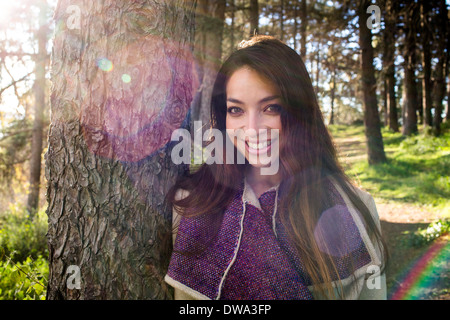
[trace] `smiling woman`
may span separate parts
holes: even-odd
[[[174,287],[176,298],[213,299],[386,299],[384,270],[386,259],[376,207],[372,197],[352,184],[341,168],[329,133],[326,127],[308,74],[300,56],[284,43],[270,36],[254,36],[251,40],[242,42],[240,48],[228,57],[219,71],[214,85],[211,103],[211,122],[214,129],[224,133],[223,140],[231,138],[237,152],[245,156],[246,162],[205,163],[195,172],[179,180],[168,194],[168,201],[174,206],[174,250],[165,280]],[[250,160],[252,155],[260,155],[272,150],[278,140],[280,169],[270,175],[263,175],[264,164]],[[243,138],[230,136],[229,131],[252,131]],[[260,130],[280,132],[278,137],[260,135]],[[223,158],[227,157],[228,149],[223,151]]]
[[[277,185],[282,180],[281,172],[274,172],[269,181],[259,178],[261,174],[261,167],[269,165],[262,161],[262,156],[269,153],[272,158],[279,158],[279,147],[272,148],[272,145],[278,146],[279,134],[282,130],[281,117],[282,107],[280,106],[281,102],[281,98],[278,88],[268,79],[261,76],[253,69],[246,67],[242,67],[233,73],[227,83],[226,89],[227,93],[227,107],[226,124],[227,132],[238,130],[255,133],[244,135],[244,142],[239,144],[238,137],[232,138],[234,144],[239,152],[244,155],[250,164],[246,177],[258,197],[266,190],[273,185]],[[276,131],[278,133],[276,138],[269,134],[262,135],[260,131],[271,133]]]

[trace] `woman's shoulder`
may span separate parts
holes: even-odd
[[[361,186],[358,186],[354,183],[350,182],[346,184],[356,193],[356,194],[367,207],[371,213],[374,217],[378,218],[378,214],[376,208],[375,202],[373,196],[366,190]],[[344,198],[346,201],[350,202],[348,195],[344,193],[343,189],[338,185],[336,180],[332,179],[332,181],[334,185],[338,191]]]
[[[346,182],[347,185],[364,204],[367,208],[373,221],[378,229],[381,230],[381,225],[379,216],[375,202],[374,197],[367,191],[363,187],[359,186],[352,182]],[[331,179],[337,192],[341,197],[345,205],[349,210],[353,218],[357,224],[358,228],[367,228],[366,220],[368,217],[364,218],[362,213],[354,204],[350,199],[351,197],[344,190],[341,186],[335,179]]]
[[[379,224],[379,217],[374,198],[369,192],[365,190],[361,187],[353,186],[356,191],[361,200],[362,200],[369,210],[376,223]]]

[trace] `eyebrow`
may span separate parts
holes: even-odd
[[[258,103],[261,103],[273,100],[281,97],[279,95],[275,95],[273,96],[269,96],[260,100]],[[237,99],[231,98],[227,98],[227,101],[239,104],[244,104],[243,102]]]

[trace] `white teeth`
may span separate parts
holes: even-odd
[[[255,143],[247,142],[248,146],[251,148],[256,150],[265,148],[272,143],[269,141],[264,141],[266,142]]]

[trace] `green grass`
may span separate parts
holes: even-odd
[[[3,261],[0,260],[0,300],[45,300],[46,292],[46,288],[48,280],[49,267],[47,259],[41,256],[34,260],[30,257],[21,262],[16,262],[9,258]]]
[[[45,211],[45,207],[39,211],[31,222],[25,207],[16,204],[10,206],[9,210],[0,213],[0,261],[5,259],[5,257],[10,257],[17,261],[23,261],[30,257],[37,260],[38,256],[48,257],[48,251],[46,235],[48,227],[48,219]]]
[[[441,137],[419,134],[407,138],[400,133],[394,133],[382,127],[382,133],[385,151],[389,162],[369,166],[366,159],[357,160],[346,167],[346,173],[353,179],[357,180],[374,196],[386,202],[401,202],[430,207],[430,210],[438,210],[443,217],[450,218],[450,130],[446,127]],[[353,138],[358,137],[358,141],[365,141],[364,126],[351,126],[335,125],[328,128],[335,139]],[[366,148],[364,142],[358,148]]]
[[[17,205],[12,205],[6,212],[0,212],[0,300],[45,300],[49,269],[47,242],[46,236],[47,228],[47,217],[45,213],[45,207],[40,210],[36,215],[33,220],[30,219],[24,207]]]

